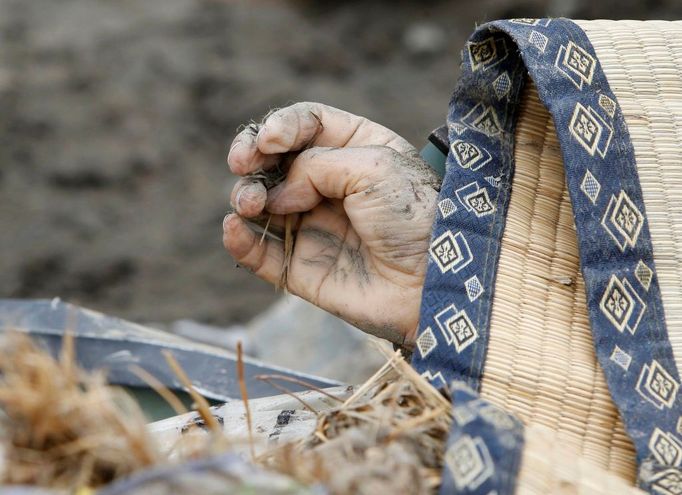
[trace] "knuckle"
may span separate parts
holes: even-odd
[[[299,162],[307,162],[311,161],[317,157],[323,150],[323,148],[317,147],[313,147],[304,150],[300,152],[298,156]]]
[[[371,158],[374,160],[377,165],[389,165],[397,162],[401,155],[395,150],[387,146],[377,145],[373,145],[368,147],[371,154]]]
[[[304,102],[299,102],[294,105],[293,105],[297,110],[306,112],[309,111],[313,111],[318,109],[320,104],[315,102],[307,101],[302,101]]]

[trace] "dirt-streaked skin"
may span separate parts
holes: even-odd
[[[261,244],[261,237],[250,229],[245,220],[257,218],[260,224],[267,214],[273,232],[282,232],[285,215],[296,215],[295,243],[288,272],[287,289],[372,334],[400,343],[412,341],[416,330],[429,241],[440,181],[411,145],[392,131],[361,117],[316,103],[299,103],[272,113],[256,133],[248,127],[234,138],[228,159],[231,171],[243,177],[232,191],[231,200],[236,212],[224,219],[224,245],[238,262],[266,281],[276,285],[284,262],[284,248],[281,241],[269,237]],[[285,180],[269,189],[263,182],[254,184],[254,172],[261,174],[277,167],[287,172]]]

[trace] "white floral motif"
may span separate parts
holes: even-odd
[[[498,64],[506,59],[508,55],[508,51],[505,38],[491,36],[479,42],[467,42],[467,50],[472,71],[482,70],[486,70]]]
[[[624,330],[634,309],[634,300],[622,283],[617,277],[612,276],[600,304],[600,307],[602,311],[620,332]]]
[[[569,40],[568,45],[560,46],[555,63],[555,67],[575,85],[581,90],[585,84],[590,85],[592,82],[596,66],[596,59],[589,53],[581,47]]]
[[[429,250],[432,258],[437,264],[442,273],[452,270],[455,274],[467,265],[473,260],[473,256],[466,240],[461,231],[454,234],[450,231],[446,231],[431,243]]]
[[[502,132],[502,128],[500,124],[499,119],[495,110],[492,106],[479,102],[463,117],[460,119],[461,123],[474,130],[489,136],[495,136]]]
[[[634,335],[646,309],[646,305],[627,278],[619,279],[613,274],[600,302],[600,308],[602,312],[621,333],[627,328],[630,333]]]
[[[451,340],[454,344],[456,352],[460,353],[478,339],[478,332],[463,309],[446,321],[445,325],[451,336]]]
[[[624,251],[626,246],[635,247],[640,233],[644,223],[644,217],[634,203],[622,189],[618,197],[612,195],[602,220],[602,225],[616,242],[620,249]]]
[[[671,433],[667,433],[656,427],[649,441],[649,447],[654,457],[659,463],[663,465],[675,467],[679,466],[682,459],[682,448],[678,442]]]
[[[477,158],[480,154],[478,147],[471,143],[463,142],[459,142],[456,147],[458,151],[458,155],[462,160],[462,162],[468,162],[472,160]]]
[[[597,120],[588,110],[589,109],[577,102],[569,127],[570,132],[583,147],[593,156],[598,145],[602,130],[602,126]]]
[[[443,273],[448,270],[457,263],[461,256],[456,243],[450,231],[439,238],[432,244],[431,251],[433,257],[439,265]]]
[[[567,54],[567,65],[575,69],[579,73],[589,79],[591,69],[593,69],[594,59],[582,49],[573,44],[570,47]]]
[[[579,101],[575,106],[568,128],[571,135],[592,157],[597,153],[604,158],[608,152],[613,135],[613,128],[590,106],[583,106]]]
[[[665,369],[658,361],[654,360],[648,365],[643,366],[636,387],[637,392],[644,398],[651,403],[658,409],[668,408],[672,407],[677,396],[679,388],[679,384]]]
[[[594,136],[598,130],[596,125],[594,121],[588,118],[586,114],[581,114],[578,121],[576,123],[574,129],[584,137],[588,141],[592,141]]]
[[[492,36],[480,42],[469,42],[467,45],[470,57],[472,70],[475,71],[479,68],[494,61],[497,56],[497,52],[495,40]]]
[[[672,468],[660,472],[654,475],[652,479],[652,487],[655,493],[662,495],[682,495],[682,474],[678,469]]]
[[[625,294],[614,288],[614,291],[610,294],[606,304],[610,312],[616,315],[620,319],[625,315],[630,308],[631,302],[627,299]]]
[[[466,487],[470,490],[474,490],[490,477],[494,471],[493,463],[488,450],[484,442],[481,437],[477,437],[473,438],[468,435],[463,435],[448,448],[445,454],[445,462],[452,474],[455,484],[460,491]]]
[[[460,140],[456,140],[451,144],[451,148],[453,155],[459,166],[466,169],[477,170],[490,161],[491,157],[487,151],[472,143]]]
[[[464,199],[464,201],[471,211],[473,211],[478,218],[492,214],[496,209],[490,199],[487,189],[483,187],[468,195]]]
[[[664,397],[670,395],[674,387],[672,383],[664,378],[662,375],[658,374],[659,375],[655,375],[650,384],[651,389],[655,391],[659,396]]]
[[[493,136],[499,134],[501,130],[499,122],[496,113],[490,106],[477,120],[473,122],[472,127],[486,135]]]

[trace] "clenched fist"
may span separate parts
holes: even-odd
[[[235,137],[229,153],[228,163],[233,173],[243,176],[232,190],[231,201],[236,212],[227,216],[223,224],[223,244],[237,262],[268,282],[278,284],[285,260],[283,241],[267,237],[261,244],[261,236],[251,229],[246,219],[269,220],[268,230],[283,236],[286,214],[294,228],[295,241],[287,270],[287,290],[375,335],[403,345],[413,341],[418,323],[420,301],[427,263],[427,250],[436,204],[440,180],[409,143],[388,129],[361,117],[318,103],[298,103],[271,114],[261,126],[250,126]],[[273,169],[285,173],[284,180],[269,189],[252,174],[271,175]]]

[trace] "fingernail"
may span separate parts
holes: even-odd
[[[236,141],[238,142],[233,143],[229,151],[227,159],[229,165],[230,164],[232,163],[231,157],[232,158],[234,151],[240,147],[244,144],[240,141]]]
[[[232,214],[233,213],[229,213],[227,214],[226,214],[223,220],[223,230],[226,231],[228,226],[229,220]]]
[[[256,182],[252,183],[246,184],[239,189],[235,197],[236,208],[240,214],[244,212],[246,208],[250,214],[257,213],[257,211],[253,211],[263,209],[266,198],[267,191],[261,182]]]
[[[237,193],[235,199],[235,206],[238,210],[241,209],[241,205],[242,197],[243,197],[248,186],[243,186],[245,187],[240,188]]]
[[[237,210],[239,211],[243,210],[247,203],[256,203],[258,191],[254,185],[246,185],[238,190],[235,200]]]

